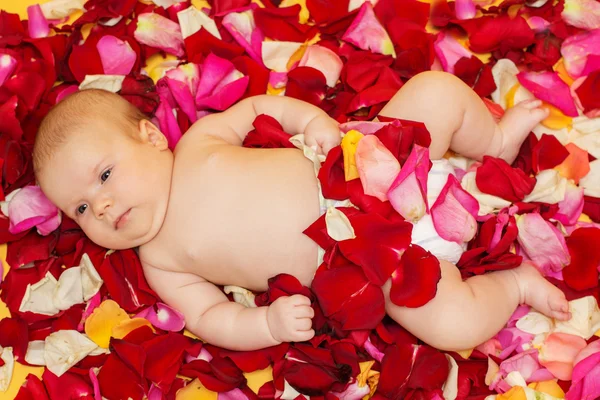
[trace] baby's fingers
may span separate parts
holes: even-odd
[[[294,326],[297,331],[306,331],[311,330],[312,326],[312,320],[309,318],[299,318],[294,322]]]
[[[293,305],[298,306],[310,306],[311,302],[311,301],[308,297],[301,295],[298,294],[290,296],[290,300]]]
[[[309,329],[311,330],[303,331],[297,331],[291,336],[293,336],[291,341],[298,342],[302,342],[307,341],[313,338],[315,334],[315,330]]]
[[[323,149],[323,154],[327,155],[328,154],[330,150],[337,146],[341,143],[341,137],[337,136],[331,136],[323,139],[319,146]]]
[[[294,309],[294,316],[297,318],[308,318],[310,319],[314,317],[314,310],[311,306],[303,305],[301,306],[296,306]]]

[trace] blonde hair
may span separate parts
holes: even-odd
[[[117,94],[102,89],[87,89],[73,93],[55,105],[45,117],[40,126],[36,136],[33,151],[33,164],[35,175],[39,173],[43,166],[53,155],[59,147],[65,143],[71,135],[84,132],[91,120],[104,119],[116,124],[124,133],[133,134],[138,127],[140,121],[147,118],[139,109]]]

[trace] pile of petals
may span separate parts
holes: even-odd
[[[202,387],[218,393],[219,399],[357,399],[366,397],[404,399],[512,399],[594,399],[600,396],[599,292],[600,238],[600,4],[593,0],[534,1],[438,0],[429,4],[411,0],[217,0],[207,1],[155,0],[55,0],[28,9],[28,21],[0,10],[0,99],[1,243],[7,243],[7,262],[11,267],[1,285],[0,297],[12,315],[0,321],[0,392],[10,383],[15,363],[46,366],[41,380],[29,374],[16,399],[195,399]],[[265,294],[225,287],[232,300],[262,307],[285,295],[300,293],[313,299],[315,338],[307,343],[284,344],[259,351],[233,352],[206,344],[185,332],[181,313],[162,303],[146,282],[134,250],[112,251],[91,244],[76,224],[54,208],[35,186],[30,154],[39,124],[50,108],[68,94],[88,88],[101,88],[118,93],[139,108],[163,130],[172,149],[191,124],[209,114],[224,110],[243,98],[264,93],[297,97],[320,107],[341,123],[345,139],[324,161],[318,176],[325,196],[332,199],[349,199],[354,207],[333,208],[305,231],[327,251],[310,290],[286,274],[273,277]],[[381,284],[392,277],[394,303],[416,308],[434,297],[440,268],[430,253],[408,240],[423,220],[443,241],[462,248],[457,264],[464,277],[516,267],[525,259],[533,261],[550,281],[565,291],[573,320],[558,323],[526,307],[519,307],[502,331],[475,349],[446,353],[427,346],[384,315]],[[458,76],[481,96],[496,117],[520,101],[537,96],[552,112],[529,136],[513,165],[488,156],[478,163],[455,155],[448,159],[454,171],[434,201],[427,187],[429,136],[422,123],[386,120],[367,124],[409,78],[425,70],[445,70]],[[293,147],[288,135],[270,118],[258,117],[244,144],[250,147]],[[255,393],[249,388],[245,374],[272,366],[272,378]]]

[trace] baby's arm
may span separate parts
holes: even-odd
[[[212,114],[200,119],[191,129],[199,130],[210,135],[217,136],[234,145],[241,145],[248,132],[253,129],[252,123],[258,115],[264,114],[275,118],[282,126],[284,131],[292,135],[305,134],[305,139],[308,146],[316,145],[318,149],[326,153],[341,142],[338,123],[319,108],[306,102],[294,98],[265,95],[260,95],[246,98],[222,113]]]
[[[227,349],[245,351],[260,349],[276,345],[282,342],[309,340],[315,335],[311,328],[314,312],[310,305],[310,300],[303,296],[281,297],[268,307],[248,308],[230,301],[215,285],[196,275],[188,273],[166,271],[144,264],[144,272],[148,283],[167,304],[184,314],[187,329],[207,342]]]

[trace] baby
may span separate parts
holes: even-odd
[[[206,116],[194,124],[171,152],[164,134],[127,101],[112,93],[99,90],[84,90],[68,97],[53,108],[41,125],[34,148],[34,164],[37,180],[46,196],[79,225],[92,241],[109,249],[137,248],[148,283],[166,303],[184,313],[187,329],[208,342],[232,350],[253,350],[291,341],[311,340],[313,311],[308,298],[300,295],[280,298],[268,307],[248,308],[229,300],[216,285],[234,285],[257,291],[266,291],[268,279],[280,273],[290,274],[309,287],[317,267],[317,245],[301,233],[320,216],[319,191],[312,163],[297,149],[253,149],[240,147],[256,116],[264,113],[278,120],[288,134],[304,134],[306,144],[325,154],[340,143],[339,124],[317,107],[288,97],[260,96],[245,99],[224,112]],[[547,315],[562,320],[569,319],[567,302],[562,292],[543,278],[532,265],[524,264],[513,270],[499,271],[462,280],[458,268],[446,260],[439,260],[442,274],[435,298],[420,308],[402,308],[390,302],[390,280],[383,287],[388,315],[426,343],[443,350],[460,350],[474,347],[499,332],[519,303],[527,304]],[[457,77],[441,72],[425,72],[409,80],[383,109],[379,115],[424,122],[431,135],[430,158],[440,160],[449,149],[475,160],[489,155],[513,161],[525,136],[548,114],[539,101],[525,102],[511,108],[497,125],[481,99]]]

